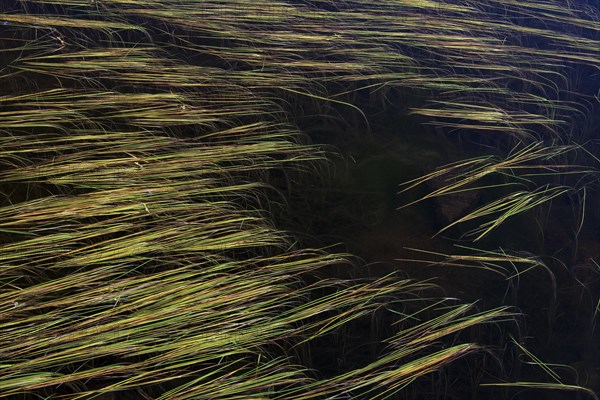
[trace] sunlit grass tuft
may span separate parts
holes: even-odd
[[[571,137],[585,138],[585,121],[597,105],[589,95],[582,101],[568,84],[571,70],[599,67],[597,10],[567,8],[556,2],[527,1],[523,3],[414,1],[290,2],[131,0],[37,0],[12,4],[1,9],[0,87],[6,88],[0,99],[0,308],[0,397],[91,398],[99,394],[164,399],[209,398],[245,399],[390,398],[416,380],[484,347],[459,335],[473,328],[512,319],[515,313],[502,306],[485,311],[432,297],[433,284],[388,276],[367,282],[327,278],[326,269],[350,264],[347,255],[297,248],[293,237],[279,229],[271,211],[276,186],[294,185],[293,175],[324,165],[326,155],[318,146],[308,144],[289,111],[301,102],[337,107],[369,120],[352,96],[365,88],[376,91],[413,90],[426,98],[425,104],[407,102],[407,109],[438,127],[495,135],[501,154],[463,160],[408,183],[410,189],[434,178],[449,177],[445,184],[420,200],[480,189],[479,180],[493,175],[508,178],[490,187],[511,190],[448,225],[484,220],[467,234],[474,240],[483,239],[507,220],[569,193],[578,193],[597,173],[594,164],[574,162],[587,147],[572,144]],[[312,369],[312,352],[321,351],[317,342],[381,310],[394,316],[384,351],[365,364],[324,377]],[[513,279],[529,268],[544,267],[539,259],[500,252],[470,256],[447,256],[447,266],[469,262]],[[526,385],[569,390],[575,387],[560,383]],[[544,23],[530,27],[522,21],[530,18]]]

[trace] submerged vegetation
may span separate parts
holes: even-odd
[[[598,317],[600,305],[599,167],[600,59],[600,11],[594,2],[466,0],[424,1],[72,0],[21,0],[0,5],[0,398],[53,399],[329,399],[540,398],[598,399],[600,381]],[[361,252],[361,245],[373,240],[392,243],[390,254]],[[381,241],[372,228],[381,223],[398,224]],[[376,270],[354,256],[373,261],[389,258],[387,267]],[[361,168],[342,168],[345,161]]]

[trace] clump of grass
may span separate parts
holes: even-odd
[[[131,0],[40,0],[20,3],[0,11],[7,34],[0,45],[0,84],[12,90],[0,98],[1,207],[0,332],[0,396],[87,398],[109,394],[156,398],[391,398],[415,380],[481,348],[479,344],[460,338],[459,333],[513,316],[505,306],[477,312],[472,305],[456,305],[430,298],[431,284],[388,277],[365,282],[315,277],[328,267],[347,263],[348,256],[295,248],[293,239],[275,227],[266,193],[274,172],[306,168],[324,160],[320,148],[305,143],[285,110],[298,100],[338,106],[365,116],[349,95],[363,88],[418,90],[438,99],[428,105],[411,107],[414,114],[434,118],[437,126],[501,133],[511,145],[524,143],[503,159],[476,159],[449,166],[436,174],[460,172],[456,180],[428,197],[459,191],[488,173],[510,174],[521,183],[534,180],[516,172],[528,168],[560,175],[563,163],[537,164],[576,150],[571,143],[547,145],[547,136],[560,143],[568,112],[576,110],[586,115],[585,105],[560,101],[567,91],[556,83],[568,77],[563,66],[599,66],[594,16],[535,0],[499,16],[502,5],[495,2],[371,2],[287,2]],[[382,309],[397,317],[382,353],[363,365],[325,378],[311,371],[305,357],[316,341]],[[508,218],[572,189],[567,186],[536,186],[474,211],[457,222],[494,215],[472,233],[481,238]],[[546,27],[526,27],[518,19],[534,14],[546,23]],[[543,38],[548,45],[539,48],[526,42],[528,37]],[[559,31],[565,24],[582,32],[578,36]],[[577,172],[591,174],[587,165]]]
[[[432,173],[404,183],[406,187],[401,191],[407,191],[434,179],[444,179],[446,183],[439,188],[408,204],[404,207],[432,198],[444,196],[470,191],[514,187],[526,190],[516,190],[479,207],[441,229],[438,233],[444,232],[455,225],[478,219],[490,218],[465,235],[473,237],[473,242],[481,239],[508,219],[532,209],[563,195],[586,189],[580,183],[590,176],[597,176],[598,171],[590,166],[558,163],[554,160],[559,159],[567,154],[581,151],[581,145],[568,145],[547,147],[538,141],[530,144],[516,147],[503,159],[493,156],[485,156],[459,162],[442,167]],[[562,175],[574,175],[583,177],[573,186],[557,183],[548,183],[548,178],[560,177]],[[508,178],[504,182],[475,187],[476,183],[492,175],[497,175]],[[542,178],[543,182],[538,181]]]

